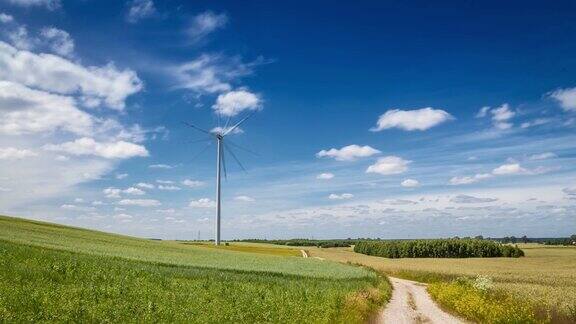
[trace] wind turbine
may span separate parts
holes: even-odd
[[[253,115],[257,111],[254,111],[232,126],[228,127],[230,121],[230,117],[224,127],[218,127],[210,131],[201,128],[187,122],[182,122],[187,126],[209,135],[209,139],[217,142],[216,180],[216,204],[215,227],[215,245],[220,245],[221,213],[221,172],[223,169],[225,178],[227,178],[227,175],[225,159],[225,150],[229,152],[238,165],[245,171],[247,171],[240,162],[239,160],[227,144],[228,142],[234,146],[239,148],[243,148],[227,140],[225,141],[226,136],[230,134],[235,130],[243,123]],[[212,142],[209,142],[208,144],[198,155],[205,151]],[[243,149],[245,150],[251,152],[249,150]]]

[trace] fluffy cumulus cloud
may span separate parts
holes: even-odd
[[[161,204],[158,200],[152,199],[123,199],[118,202],[119,205],[124,206],[132,206],[149,207],[153,207],[160,206]]]
[[[173,185],[158,185],[158,187],[156,187],[160,190],[169,191],[176,191],[181,190],[181,188]]]
[[[234,197],[234,200],[242,202],[254,202],[255,200],[255,199],[249,196],[242,195]]]
[[[51,27],[44,27],[40,33],[41,37],[45,40],[48,46],[53,52],[62,56],[72,56],[75,47],[74,40],[70,37],[69,33],[63,30],[57,28]]]
[[[502,130],[506,130],[512,128],[513,124],[509,121],[516,116],[516,112],[510,108],[509,104],[505,103],[500,106],[495,108],[492,108],[488,106],[482,107],[476,115],[477,118],[481,118],[490,116],[492,121],[493,126],[497,129]]]
[[[569,111],[576,112],[576,87],[572,88],[558,89],[548,94],[552,99],[556,100],[565,111]]]
[[[353,161],[359,158],[369,157],[378,154],[382,152],[369,146],[360,146],[355,144],[343,147],[340,149],[333,148],[329,150],[321,150],[315,155],[319,158],[323,158],[325,157],[332,158],[338,161]]]
[[[173,166],[165,164],[154,164],[147,166],[152,169],[170,169],[174,168]]]
[[[193,188],[201,186],[205,184],[201,181],[193,180],[190,179],[186,179],[181,182],[182,185]]]
[[[402,159],[401,157],[395,156],[387,156],[378,159],[374,164],[369,166],[366,170],[366,173],[375,173],[383,175],[387,175],[400,174],[405,172],[408,168],[408,166],[412,161]]]
[[[208,93],[209,94],[227,92],[232,90],[232,83],[242,77],[249,75],[253,73],[253,67],[259,63],[244,64],[238,57],[227,57],[220,55],[203,54],[196,59],[171,68],[168,71],[177,82],[177,88],[186,89],[202,94]]]
[[[330,194],[328,197],[328,199],[333,200],[345,200],[350,199],[354,197],[354,195],[349,193],[344,193],[340,194]]]
[[[373,131],[381,131],[386,129],[395,128],[410,131],[418,130],[423,131],[431,128],[454,118],[451,115],[445,111],[440,109],[435,109],[431,107],[412,110],[403,110],[397,109],[389,110],[379,117],[377,122],[377,126],[371,129]]]
[[[71,97],[53,94],[44,91],[34,90],[20,84],[8,81],[0,81],[0,110],[2,114],[0,121],[0,133],[11,135],[29,134],[33,133],[48,132],[60,130],[82,135],[92,133],[94,121],[92,117],[87,113],[78,108],[75,100]],[[0,71],[3,69],[0,64]]]
[[[529,160],[543,160],[556,158],[557,156],[555,153],[551,152],[543,152],[545,153],[534,154],[529,156]]]
[[[0,23],[4,23],[4,24],[13,22],[14,20],[13,16],[10,15],[5,13],[0,13]]]
[[[77,63],[72,62],[62,57],[50,54],[37,54],[24,50],[20,50],[4,42],[0,42],[0,79],[17,83],[29,87],[62,95],[78,95],[84,104],[90,106],[104,105],[113,109],[122,110],[125,106],[125,100],[131,95],[140,91],[143,86],[136,73],[130,70],[120,70],[111,64],[101,67],[85,67]]]
[[[144,146],[124,141],[108,142],[98,142],[91,138],[85,137],[72,141],[59,144],[48,144],[44,146],[45,150],[58,152],[73,155],[90,155],[110,159],[124,159],[138,156],[143,157],[148,156],[148,151]]]
[[[452,185],[462,185],[475,183],[492,177],[492,174],[486,173],[480,173],[472,176],[457,176],[453,177],[449,180],[449,184]]]
[[[50,10],[54,10],[60,8],[61,6],[61,1],[59,0],[7,0],[7,2],[16,5],[24,7],[32,7],[36,6],[40,7],[44,7]]]
[[[210,132],[214,134],[224,134],[228,132],[230,132],[230,134],[241,134],[245,132],[239,127],[235,127],[231,126],[225,127],[218,126],[211,129]]]
[[[196,16],[192,19],[192,23],[187,32],[193,42],[197,42],[202,40],[208,35],[213,32],[224,27],[228,21],[228,17],[224,14],[216,14],[210,11],[207,11]]]
[[[246,90],[237,90],[218,95],[216,102],[213,106],[214,111],[219,114],[225,116],[232,117],[237,115],[245,111],[256,110],[261,107],[261,100],[259,95],[253,93]]]
[[[495,202],[499,199],[495,198],[482,198],[466,195],[458,195],[456,196],[451,198],[451,202],[459,204],[466,204],[485,203]]]
[[[153,184],[141,182],[139,183],[137,183],[136,186],[141,188],[150,189],[154,189],[155,187],[155,185]]]
[[[216,207],[216,202],[208,198],[200,198],[202,199],[194,200],[190,201],[189,206],[189,207],[198,208],[212,208]]]
[[[418,180],[412,179],[406,179],[402,181],[401,184],[402,187],[411,188],[418,187],[420,186],[420,182]]]
[[[508,163],[510,164],[505,164],[498,167],[491,172],[495,175],[502,175],[519,174],[526,173],[529,171],[528,170],[520,166],[520,164],[516,163]]]
[[[334,178],[334,174],[332,173],[323,173],[319,174],[316,178],[322,180],[329,180],[333,178]]]
[[[151,17],[156,13],[156,9],[153,0],[134,0],[129,3],[129,9],[126,17],[127,21],[131,23],[135,23],[145,18]]]
[[[1,148],[0,146],[0,160],[18,160],[26,158],[31,157],[37,156],[38,154],[30,150],[24,149],[18,149],[13,147],[9,147]]]

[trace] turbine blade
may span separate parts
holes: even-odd
[[[225,144],[224,143],[224,148],[228,151],[233,158],[238,164],[242,169],[243,171],[247,173],[247,171],[239,160],[230,148]]]
[[[244,151],[252,154],[258,157],[262,156],[261,155],[255,152],[241,146],[233,142],[228,139],[227,138],[227,142],[236,148],[237,148]]]
[[[189,162],[191,162],[195,160],[197,158],[203,153],[204,153],[209,146],[211,146],[212,142],[211,140],[210,142],[206,143],[208,144],[204,146],[202,150],[201,150],[194,156],[193,157]]]
[[[254,110],[254,111],[241,120],[232,127],[225,132],[222,136],[225,136],[230,133],[235,129],[238,127],[248,119],[252,116],[254,115],[257,110]]]
[[[225,180],[227,180],[227,171],[225,157],[224,151],[222,147],[219,149],[221,150],[220,155],[222,160],[222,164],[224,173]]]
[[[213,134],[208,131],[198,127],[190,123],[186,122],[181,122],[185,125],[192,128],[207,134],[213,136]]]

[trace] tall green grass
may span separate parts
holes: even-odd
[[[169,242],[143,240],[43,223],[26,221],[2,217],[0,223],[0,322],[177,322],[224,323],[361,323],[390,296],[390,288],[386,281],[366,269],[310,259],[228,251]]]

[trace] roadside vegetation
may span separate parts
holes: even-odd
[[[204,322],[220,323],[289,322],[316,323],[362,323],[390,297],[389,283],[374,272],[361,267],[293,256],[253,253],[248,246],[238,251],[166,241],[146,240],[0,216],[0,322],[39,322],[52,321],[75,322]]]
[[[358,240],[350,239],[319,240],[301,239],[277,240],[254,239],[247,239],[243,240],[239,240],[239,242],[261,243],[279,245],[293,246],[314,247],[326,248],[339,247],[349,247],[354,244],[358,243]]]
[[[519,257],[524,256],[524,252],[516,246],[504,245],[493,241],[473,239],[435,239],[431,240],[409,240],[387,241],[380,241],[358,242],[354,247],[354,252],[370,255],[391,258],[466,258],[497,257]]]
[[[364,265],[391,276],[427,283],[432,296],[446,309],[467,318],[477,318],[474,312],[477,307],[489,310],[492,303],[506,305],[513,304],[517,314],[521,313],[526,318],[533,318],[537,322],[548,321],[555,323],[576,323],[576,247],[550,246],[539,244],[518,244],[525,253],[525,258],[409,258],[391,259],[355,253],[350,248],[328,249],[320,249],[312,248],[308,250],[310,255],[336,261]],[[464,284],[465,280],[472,283],[477,279],[479,274],[482,278],[488,278],[491,283],[487,292],[480,293],[470,284]],[[500,321],[495,319],[498,312],[494,311],[490,321],[486,320],[479,322],[510,323],[504,316]],[[458,300],[465,300],[464,304],[452,304]]]

